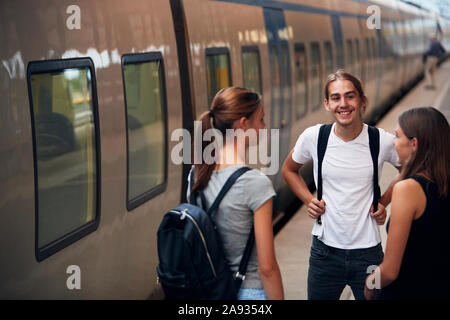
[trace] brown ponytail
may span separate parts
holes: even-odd
[[[243,117],[249,118],[257,109],[260,104],[261,96],[258,94],[247,89],[238,87],[230,87],[221,90],[216,94],[212,102],[210,111],[203,112],[199,119],[202,124],[202,133],[212,128],[218,129],[224,138],[225,142],[226,132],[227,129],[232,129],[235,122]],[[202,140],[201,164],[194,164],[195,168],[195,183],[191,192],[204,189],[207,185],[214,169],[217,163],[209,164],[205,163],[203,157],[204,150],[211,142]],[[192,155],[194,155],[194,143],[192,146]]]

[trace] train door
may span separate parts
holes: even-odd
[[[289,49],[286,23],[284,16],[283,11],[275,9],[264,8],[264,16],[268,41],[269,58],[271,69],[271,111],[271,129],[280,129],[279,134],[280,141],[279,145],[280,153],[280,166],[291,150],[289,148],[291,120],[291,75]],[[283,183],[283,179],[279,171],[275,179],[274,183],[277,190]]]

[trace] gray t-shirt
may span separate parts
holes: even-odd
[[[260,208],[266,201],[275,196],[275,192],[270,179],[257,169],[252,169],[240,176],[225,196],[219,206],[216,216],[216,224],[223,243],[226,257],[233,272],[237,273],[253,222],[253,212]],[[241,166],[234,166],[219,170],[214,170],[207,186],[203,191],[205,196],[208,208],[210,207],[228,178]],[[256,244],[252,252],[247,269],[246,277],[242,284],[242,288],[263,288],[261,281],[258,274],[258,268]],[[197,204],[201,203],[200,198],[197,198]],[[190,189],[186,195],[189,198]]]

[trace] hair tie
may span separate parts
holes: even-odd
[[[214,118],[214,113],[212,109],[210,109],[209,112],[210,117],[213,118]]]

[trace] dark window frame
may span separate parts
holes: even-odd
[[[371,47],[372,47],[370,39],[370,37],[365,37],[364,45],[365,47],[364,58],[365,56],[365,69],[366,74],[365,81],[369,81],[373,78],[372,69],[372,65],[374,62],[373,52]]]
[[[262,81],[262,77],[261,58],[260,51],[258,46],[242,46],[241,49],[241,58],[242,72],[243,78],[241,79],[244,79],[244,66],[242,62],[242,57],[244,53],[247,53],[256,52],[258,57],[259,78],[259,85],[261,92],[258,93],[262,94],[263,90]],[[231,79],[231,69],[230,72],[230,81]]]
[[[305,62],[305,67],[303,71],[304,75],[304,79],[303,80],[305,88],[305,98],[304,96],[305,108],[303,112],[304,113],[298,114],[297,112],[297,108],[295,109],[296,119],[297,120],[298,120],[306,116],[308,112],[309,98],[310,100],[309,93],[309,71],[308,58],[306,48],[306,46],[304,42],[296,42],[298,43],[294,43],[294,68],[296,68],[296,53],[299,51],[303,51]],[[296,87],[297,83],[296,78],[294,75],[294,84]]]
[[[354,71],[356,57],[355,56],[355,52],[354,39],[352,38],[348,38],[346,39],[345,40],[345,58],[346,56],[345,63],[345,71],[349,73],[354,74],[355,70]],[[349,63],[350,58],[351,56],[351,63]]]
[[[87,57],[79,58],[52,60],[30,61],[27,67],[27,80],[31,122],[32,131],[34,178],[35,216],[35,255],[38,262],[40,262],[91,233],[97,230],[100,222],[101,210],[101,155],[100,134],[96,77],[94,64],[91,58]],[[74,230],[39,248],[39,220],[38,189],[36,137],[35,127],[34,110],[31,83],[31,76],[37,74],[42,74],[56,72],[61,72],[67,69],[74,69],[77,68],[89,68],[91,75],[92,103],[95,129],[96,157],[96,210],[95,218],[91,221],[86,223]]]
[[[332,40],[325,40],[323,43],[324,50],[324,54],[325,64],[324,66],[326,71],[326,55],[327,49],[326,51],[327,46],[325,45],[329,44],[331,49],[330,53],[331,55],[331,69],[332,73],[336,72],[336,64],[335,49],[334,44]],[[325,72],[324,78],[330,74],[328,74]]]
[[[126,152],[127,164],[126,187],[126,203],[127,211],[131,211],[165,191],[168,183],[168,112],[165,75],[164,60],[161,52],[147,52],[145,53],[131,53],[122,55],[121,65],[124,99],[125,122],[126,128]],[[124,67],[129,64],[138,64],[152,62],[156,61],[160,62],[159,75],[161,94],[161,102],[163,105],[161,116],[162,115],[164,126],[164,176],[163,183],[155,186],[136,197],[128,201],[129,195],[129,141],[128,128],[127,105],[125,82]]]
[[[289,127],[291,126],[292,118],[292,73],[291,56],[290,49],[288,41],[284,40],[279,43],[278,47],[279,51],[280,71],[280,75],[283,82],[280,83],[284,85],[284,90],[280,91],[282,92],[283,105],[281,107],[282,114],[281,112],[280,115],[283,116],[280,120],[285,120],[285,126]],[[283,53],[285,53],[285,61],[284,59],[285,64],[283,64]],[[285,70],[285,77],[283,77],[283,73]],[[284,92],[288,91],[287,96]],[[283,125],[280,123],[281,127]]]
[[[362,67],[362,56],[361,43],[360,38],[355,38],[353,39],[354,45],[354,51],[355,57],[354,55],[355,61],[355,76],[362,81],[363,80],[362,77],[363,72]]]
[[[322,76],[324,66],[322,62],[323,56],[321,46],[321,42],[319,41],[312,41],[309,43],[309,47],[311,59],[311,67],[313,67],[313,59],[314,61],[313,54],[314,54],[313,49],[313,45],[317,45],[319,55],[318,64],[318,79],[319,83],[318,88],[318,96],[319,100],[317,102],[313,102],[313,98],[311,94],[312,101],[308,103],[312,104],[311,111],[315,111],[319,110],[323,100],[322,99],[322,92],[323,80],[322,82],[323,74]],[[311,87],[312,89],[314,85],[313,82]],[[310,80],[311,82],[312,80],[312,75]]]
[[[205,48],[205,66],[206,82],[206,86],[208,82],[208,75],[207,71],[206,62],[208,56],[212,56],[225,54],[227,57],[228,64],[229,82],[229,87],[233,86],[232,72],[231,63],[230,51],[228,47],[212,47],[208,48]],[[209,91],[208,93],[208,88],[206,88],[207,94],[207,104],[209,104],[208,97]],[[211,97],[211,102],[214,98],[214,96]],[[210,105],[208,105],[209,109]]]

